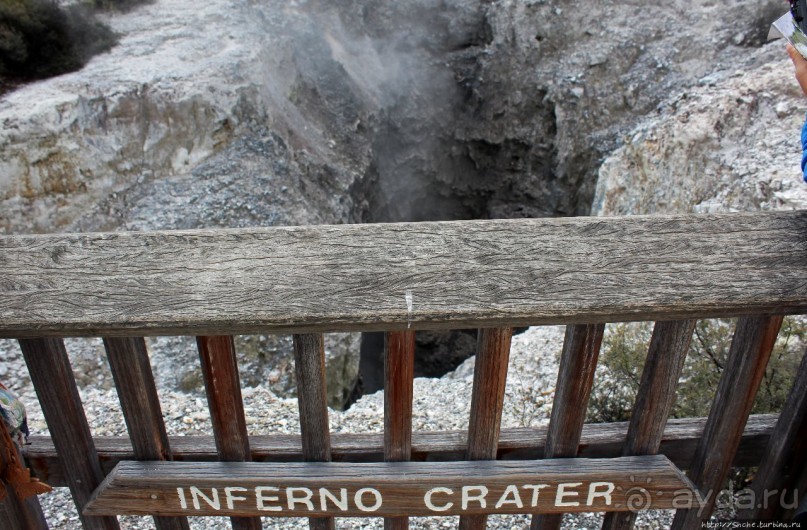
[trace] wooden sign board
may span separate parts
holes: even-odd
[[[693,499],[693,485],[665,456],[643,456],[609,459],[557,459],[538,461],[513,461],[362,463],[272,463],[120,462],[95,493],[84,511],[84,515],[289,516],[411,516],[510,513],[622,511],[643,509],[676,508],[676,498]]]

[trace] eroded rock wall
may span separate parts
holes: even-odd
[[[697,213],[807,208],[807,185],[802,182],[800,132],[807,108],[807,102],[793,77],[792,66],[778,42],[756,53],[741,70],[718,73],[705,78],[696,86],[676,93],[664,104],[659,113],[637,127],[622,147],[611,155],[600,168],[593,212],[598,215]]]
[[[415,220],[581,214],[589,210],[599,164],[638,122],[672,94],[712,72],[736,65],[760,39],[781,2],[744,0],[732,5],[730,25],[722,6],[706,1],[675,1],[649,7],[618,1],[445,0],[391,3],[374,0],[262,2],[212,0],[203,6],[185,0],[161,1],[109,19],[121,42],[108,54],[96,57],[83,71],[24,87],[0,100],[0,207],[0,229],[7,233],[326,222]]]
[[[601,161],[621,143],[623,137],[630,129],[670,96],[716,70],[731,69],[761,43],[770,23],[783,8],[780,1],[742,1],[732,3],[730,11],[723,3],[700,1],[676,1],[648,4],[624,1],[509,1],[493,3],[488,18],[494,37],[466,77],[468,107],[457,133],[468,147],[472,159],[499,187],[491,197],[489,211],[497,216],[530,215],[571,215],[588,213]],[[512,197],[520,197],[524,208],[519,212]]]
[[[234,132],[253,112],[254,84],[234,67],[252,62],[255,54],[248,47],[234,46],[236,27],[249,28],[244,10],[225,10],[222,2],[207,3],[202,6],[181,2],[175,5],[159,4],[145,6],[132,13],[109,19],[115,30],[121,34],[121,44],[108,53],[97,57],[81,71],[25,86],[0,98],[0,153],[0,230],[7,232],[46,232],[70,229],[73,222],[106,196],[142,182],[183,173],[232,141]],[[116,229],[120,223],[99,223],[99,228]]]

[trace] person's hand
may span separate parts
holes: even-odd
[[[792,44],[788,43],[787,46],[787,51],[794,65],[796,78],[804,94],[807,96],[807,61],[795,48]]]

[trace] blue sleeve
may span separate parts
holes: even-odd
[[[807,122],[806,120],[801,133],[801,141],[803,150],[802,157],[801,167],[804,181],[807,183]]]

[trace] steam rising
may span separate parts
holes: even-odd
[[[265,89],[274,126],[286,128],[294,143],[291,148],[313,152],[325,160],[339,160],[349,167],[361,168],[360,162],[369,161],[370,172],[362,180],[368,203],[356,216],[363,221],[410,221],[477,217],[481,213],[477,204],[464,204],[455,195],[456,178],[467,178],[473,169],[455,139],[456,124],[467,96],[456,79],[465,59],[464,50],[484,43],[477,40],[486,18],[481,7],[471,11],[459,2],[407,2],[400,6],[387,3],[299,1],[286,3],[267,21],[268,55]]]

